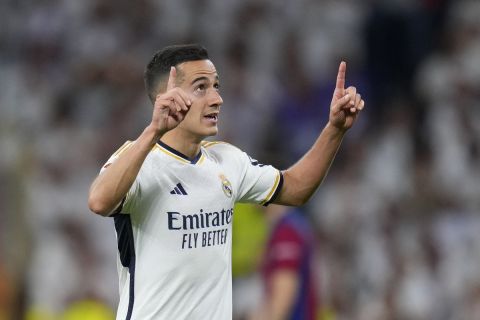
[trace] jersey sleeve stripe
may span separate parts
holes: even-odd
[[[271,198],[267,202],[262,205],[267,206],[271,203],[274,202],[281,190],[283,186],[284,179],[283,174],[281,171],[279,171],[280,179],[279,183],[274,193]]]
[[[221,144],[229,144],[229,143],[221,141],[205,141],[201,143],[204,148],[207,148],[214,145]]]
[[[220,143],[217,141],[204,141],[200,144],[202,144],[202,146],[206,148],[207,147],[212,145]]]
[[[283,185],[283,176],[281,172],[279,171],[278,171],[274,184],[272,188],[265,199],[259,204],[266,206],[274,200],[280,190],[282,185]]]
[[[200,158],[197,163],[197,165],[200,165],[205,159],[205,155],[204,157],[203,152]]]
[[[120,155],[123,151],[125,151],[128,147],[132,145],[132,141],[126,141],[113,155],[113,157]]]

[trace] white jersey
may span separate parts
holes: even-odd
[[[117,313],[117,320],[180,319],[217,319],[224,320],[232,318],[231,252],[233,211],[234,202],[252,202],[265,205],[272,201],[281,188],[283,178],[281,172],[271,166],[262,165],[234,146],[219,142],[204,142],[201,148],[201,152],[192,160],[164,144],[156,144],[145,160],[135,181],[118,211],[114,216],[118,242],[119,257],[118,261],[120,300]],[[107,161],[106,167],[135,142],[128,142]]]

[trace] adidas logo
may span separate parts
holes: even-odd
[[[170,190],[170,194],[185,195],[187,195],[187,193],[183,187],[180,183],[178,183],[175,188],[171,191]]]

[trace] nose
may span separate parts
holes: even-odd
[[[223,104],[223,100],[220,94],[217,90],[210,90],[208,101],[209,106],[212,106],[219,107]]]

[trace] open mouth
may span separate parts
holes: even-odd
[[[218,114],[217,112],[213,112],[213,113],[208,114],[204,116],[206,118],[212,121],[217,121],[218,119]]]

